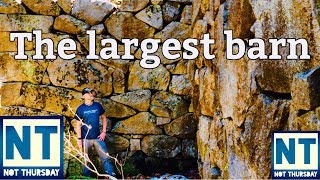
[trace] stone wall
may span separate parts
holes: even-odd
[[[84,31],[91,29],[96,30],[97,36],[97,48],[101,48],[99,41],[104,38],[113,38],[117,40],[124,38],[137,38],[141,40],[147,38],[159,38],[163,41],[169,37],[183,39],[191,36],[191,18],[192,0],[144,0],[134,1],[130,0],[116,1],[110,1],[100,0],[93,2],[89,0],[77,0],[73,3],[69,0],[59,0],[55,3],[49,0],[22,0],[22,5],[13,0],[1,0],[0,5],[0,79],[3,83],[1,90],[2,100],[1,115],[49,115],[56,114],[65,116],[65,130],[69,130],[69,121],[73,116],[68,105],[75,111],[77,106],[81,104],[81,91],[85,86],[97,90],[96,101],[101,102],[105,109],[110,124],[107,142],[111,153],[119,153],[128,151],[132,154],[136,152],[140,155],[143,162],[148,169],[152,169],[154,162],[158,163],[158,169],[163,166],[160,162],[178,166],[196,166],[197,153],[195,140],[198,120],[193,118],[193,109],[191,105],[191,83],[189,74],[193,74],[194,61],[188,61],[180,59],[173,61],[164,58],[160,50],[156,53],[161,57],[162,64],[154,69],[145,69],[140,67],[141,51],[138,47],[131,50],[136,60],[85,60],[88,53],[88,37]],[[77,49],[75,58],[71,60],[63,60],[59,58],[55,60],[33,60],[31,56],[35,50],[34,42],[26,42],[27,60],[16,60],[12,57],[17,53],[17,41],[9,42],[9,32],[30,32],[35,29],[42,29],[42,38],[51,38],[54,42],[54,51],[57,55],[57,43],[64,38],[71,38],[76,41]],[[72,175],[72,173],[79,173],[76,167],[69,166],[71,170],[66,171],[64,175]],[[119,41],[119,51],[123,54],[124,47]],[[64,166],[68,167],[68,157]],[[42,47],[44,52],[48,51],[46,47]]]
[[[211,50],[218,56],[215,60],[209,61],[200,57],[195,61],[196,69],[192,83],[193,87],[193,107],[195,116],[198,121],[197,142],[199,154],[199,165],[200,175],[204,178],[270,178],[271,160],[271,131],[276,130],[320,130],[320,43],[319,18],[319,1],[308,0],[196,0],[193,3],[192,15],[193,37],[200,38],[202,34],[207,33],[217,41]],[[224,28],[233,30],[233,36],[245,39],[260,38],[268,42],[268,38],[304,38],[308,41],[311,60],[288,60],[284,58],[280,60],[249,60],[246,56],[239,60],[225,60],[225,40],[223,34]],[[286,55],[289,50],[284,48],[280,50],[282,55]],[[268,54],[270,51],[270,44],[266,46]]]

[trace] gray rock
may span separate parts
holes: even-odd
[[[122,0],[122,1],[121,5],[119,9],[120,9],[120,11],[136,12],[140,10],[141,10],[146,7],[149,2],[149,0],[141,0],[137,3],[136,1],[130,0]]]
[[[186,75],[173,75],[169,87],[169,91],[175,94],[180,95],[190,95],[192,88],[191,82],[187,79]]]
[[[170,23],[175,20],[176,20],[180,17],[179,16],[180,11],[179,10],[181,5],[179,3],[173,2],[167,2],[162,6],[163,12],[163,18],[166,23]]]
[[[136,13],[135,17],[144,22],[159,30],[160,29],[162,29],[163,23],[163,21],[161,7],[160,5],[151,5],[141,11],[137,14]]]
[[[113,12],[115,8],[109,1],[101,1],[81,0],[76,0],[73,5],[72,11],[71,14],[77,18],[84,21],[89,24],[91,25],[95,25],[101,23],[105,17]]]
[[[166,39],[173,38],[177,39],[181,42],[183,42],[185,39],[190,38],[191,32],[191,26],[184,24],[183,24],[179,22],[174,22],[174,21],[169,24],[161,31],[155,35],[155,38],[160,38],[163,43]]]

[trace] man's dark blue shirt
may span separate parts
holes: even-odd
[[[105,111],[101,104],[96,102],[93,102],[92,105],[89,106],[83,103],[83,104],[78,107],[76,113],[83,121],[85,123],[89,125],[91,125],[92,128],[89,131],[88,135],[86,137],[87,131],[88,133],[88,129],[84,124],[81,128],[81,138],[92,139],[97,139],[97,138],[100,134],[99,124],[100,120],[100,116],[104,114]],[[76,116],[75,119],[78,119]]]

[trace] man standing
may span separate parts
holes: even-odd
[[[104,109],[101,104],[93,101],[94,96],[90,88],[84,88],[82,91],[82,98],[85,102],[77,108],[76,113],[75,119],[77,120],[81,119],[86,125],[78,126],[74,127],[78,137],[78,144],[81,149],[83,146],[84,154],[88,154],[93,145],[100,158],[105,171],[107,175],[115,176],[115,174],[110,159],[107,155],[107,149],[106,145],[104,141],[106,136],[107,121]],[[83,172],[85,176],[90,176],[90,170],[84,166],[83,168]],[[101,134],[99,127],[99,121],[101,117],[103,127]]]

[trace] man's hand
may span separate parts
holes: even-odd
[[[82,150],[83,142],[83,140],[82,139],[78,139],[77,142],[79,149]]]
[[[100,141],[104,141],[106,136],[106,134],[107,133],[103,132],[97,137]]]

